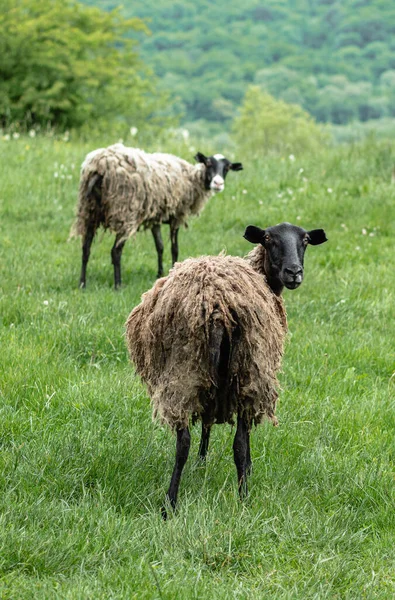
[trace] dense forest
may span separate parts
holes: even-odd
[[[170,91],[175,100],[173,111],[184,113],[184,121],[208,120],[222,123],[233,118],[248,86],[254,84],[278,98],[301,105],[319,121],[338,124],[395,116],[395,3],[391,0],[297,0],[268,0],[264,3],[253,0],[223,0],[195,2],[191,0],[136,0],[123,8],[124,16],[144,18],[151,32],[150,36],[140,35],[140,49],[143,60],[153,68],[160,79],[161,87]],[[91,4],[111,10],[115,5],[112,0],[86,0]]]

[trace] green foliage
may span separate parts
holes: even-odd
[[[0,597],[6,600],[130,600],[207,600],[309,600],[350,599],[385,600],[395,597],[394,374],[395,292],[393,282],[395,206],[395,185],[390,183],[395,157],[394,143],[372,143],[323,149],[295,161],[268,156],[255,162],[242,158],[245,170],[228,178],[225,192],[212,198],[201,216],[180,233],[181,258],[226,250],[241,257],[252,248],[241,236],[247,223],[265,226],[286,220],[310,228],[325,227],[329,242],[306,251],[306,278],[300,289],[285,292],[290,332],[284,358],[278,411],[280,427],[260,426],[251,433],[253,468],[248,501],[239,503],[232,451],[234,427],[214,426],[206,466],[197,463],[199,428],[192,429],[192,447],[180,488],[178,513],[164,524],[158,511],[172,473],[176,438],[152,422],[149,400],[128,361],[123,334],[127,315],[156,277],[156,258],[152,237],[147,230],[128,242],[123,253],[125,287],[114,293],[110,252],[114,237],[107,235],[94,241],[86,292],[77,289],[82,247],[67,240],[77,195],[79,165],[93,145],[38,136],[0,140],[0,163],[7,166],[0,179],[0,343],[2,349],[0,375]],[[165,259],[170,267],[169,235],[165,235]],[[100,146],[111,142],[108,137],[96,140]]]
[[[389,90],[381,85],[381,74],[395,69],[395,5],[393,0],[378,0],[371,2],[356,0],[299,0],[291,3],[280,0],[266,0],[263,5],[256,0],[218,0],[214,3],[209,0],[184,0],[175,4],[172,0],[136,0],[124,8],[125,14],[147,19],[153,36],[141,38],[142,56],[183,103],[187,122],[202,119],[214,122],[228,123],[230,109],[235,113],[246,91],[246,87],[252,83],[260,84],[269,93],[288,102],[298,103],[319,121],[342,124],[358,119],[364,121],[374,118],[395,116],[395,101]],[[106,8],[112,6],[111,0],[93,0]],[[343,75],[343,83],[333,81],[335,75]],[[225,109],[217,104],[218,99],[228,102]]]
[[[17,121],[24,127],[51,125],[64,129],[86,125],[122,121],[138,127],[143,125],[161,105],[161,100],[154,97],[154,86],[149,80],[135,50],[137,42],[129,36],[148,32],[145,25],[139,18],[125,19],[118,10],[107,12],[71,1],[53,0],[0,0],[0,122],[4,127]]]
[[[240,110],[240,114],[234,119],[233,128],[235,141],[240,153],[257,157],[275,152],[290,152],[298,154],[317,149],[329,141],[329,137],[320,126],[315,123],[314,119],[299,106],[276,99],[256,86],[251,86],[247,91],[245,98]]]

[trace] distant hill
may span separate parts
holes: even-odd
[[[249,84],[258,84],[277,97],[301,105],[320,121],[342,124],[355,120],[365,121],[378,118],[395,116],[395,0],[267,0],[263,3],[255,0],[176,1],[170,0],[136,0],[124,7],[123,12],[128,16],[137,16],[146,19],[152,35],[141,39],[141,55],[159,76],[163,87],[170,90],[175,100],[175,110],[184,112],[186,122],[201,119],[220,123],[232,118]],[[88,3],[109,9],[115,6],[112,0],[100,0]]]

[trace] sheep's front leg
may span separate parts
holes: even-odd
[[[241,500],[242,499],[246,498],[248,494],[247,483],[247,472],[251,467],[250,449],[249,430],[248,425],[244,418],[238,416],[237,423],[237,428],[233,444],[234,458],[237,471],[238,481],[238,487]]]
[[[188,457],[190,446],[190,433],[188,428],[177,430],[176,459],[169,488],[166,497],[169,501],[173,509],[175,508],[176,504],[179,486],[183,469]],[[161,508],[163,520],[167,520],[167,512],[165,507]]]
[[[152,232],[154,239],[158,260],[158,270],[157,277],[159,278],[163,276],[163,251],[164,247],[161,234],[161,229],[160,224],[155,224],[152,228]]]
[[[178,235],[179,227],[176,226],[174,222],[170,221],[170,235],[171,245],[172,263],[173,267],[176,262],[177,262],[179,250],[178,249]]]
[[[205,460],[206,456],[208,450],[211,427],[207,426],[202,423],[202,430],[198,456],[203,461]]]
[[[91,246],[95,233],[94,227],[90,226],[87,229],[85,234],[83,238],[82,251],[82,264],[80,278],[80,288],[86,288],[86,274],[87,264],[89,259]]]
[[[114,286],[117,290],[121,285],[121,259],[123,248],[125,244],[126,240],[120,241],[121,237],[120,235],[117,235],[113,246],[111,252],[112,263],[114,267]]]

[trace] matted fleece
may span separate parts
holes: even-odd
[[[277,424],[275,413],[278,383],[276,374],[280,367],[287,326],[285,309],[282,299],[274,294],[267,284],[264,276],[249,266],[251,261],[257,269],[264,259],[264,247],[256,247],[245,259],[224,255],[194,258],[176,264],[167,277],[162,278],[142,297],[142,301],[130,314],[126,324],[126,336],[129,353],[138,373],[147,386],[153,404],[153,415],[174,429],[186,428],[190,421],[202,420],[204,424],[233,423],[235,415],[243,415],[250,426],[261,422],[265,417]]]
[[[81,168],[81,173],[77,216],[71,234],[85,236],[88,227],[94,226],[95,231],[100,225],[118,235],[118,244],[135,234],[142,225],[146,228],[173,219],[178,227],[184,224],[190,214],[199,214],[212,192],[204,188],[205,168],[203,164],[192,165],[186,161],[170,154],[160,153],[149,154],[139,149],[126,147],[120,143],[105,148],[101,148],[88,154]]]

